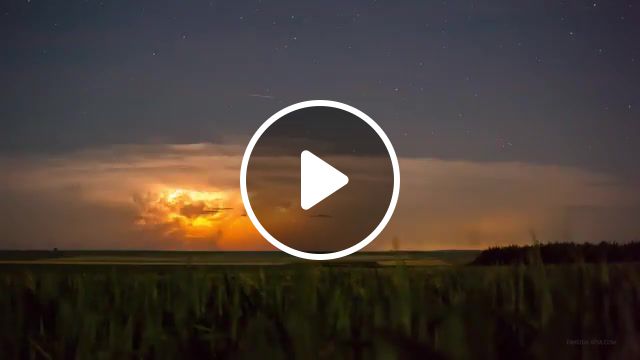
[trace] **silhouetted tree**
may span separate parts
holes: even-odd
[[[588,263],[605,262],[609,263],[622,262],[640,262],[640,242],[634,242],[622,244],[609,242],[602,242],[598,244],[586,243],[581,244],[571,243],[552,243],[542,244],[534,243],[533,245],[521,246],[512,245],[504,247],[492,247],[481,252],[472,263],[474,265],[488,265],[529,264],[535,261],[541,261],[550,264],[584,262]]]

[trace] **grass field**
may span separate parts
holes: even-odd
[[[0,265],[19,264],[30,264],[34,265],[51,264],[90,265],[195,265],[209,266],[230,265],[289,265],[307,262],[281,252],[230,252],[166,251],[0,251]],[[446,250],[442,251],[418,252],[405,251],[393,252],[363,252],[354,254],[348,257],[322,264],[354,264],[364,266],[368,265],[391,264],[396,265],[399,261],[405,264],[428,265],[457,265],[469,263],[478,255],[479,251],[473,250]]]
[[[640,264],[527,265],[482,267],[461,265],[474,256],[472,252],[400,253],[362,253],[339,262],[321,263],[300,262],[279,253],[170,253],[98,252],[16,253],[0,252],[0,353],[4,359],[25,358],[61,359],[166,358],[353,358],[512,359],[585,358],[640,359]]]

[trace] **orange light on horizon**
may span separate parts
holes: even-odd
[[[226,206],[229,197],[227,193],[220,191],[202,191],[179,188],[163,190],[157,193],[149,193],[143,197],[139,197],[136,202],[141,210],[136,223],[139,227],[148,228],[154,228],[163,227],[166,235],[175,234],[180,234],[188,238],[206,238],[215,235],[219,230],[222,221],[228,218],[231,207]]]

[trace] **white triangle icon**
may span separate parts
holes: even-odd
[[[309,151],[305,150],[301,154],[301,205],[302,209],[307,210],[311,208],[346,185],[350,181],[348,177]]]

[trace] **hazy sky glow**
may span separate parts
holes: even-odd
[[[529,242],[529,230],[534,228],[542,241],[623,241],[640,238],[640,165],[640,5],[633,1],[544,2],[536,1],[478,3],[466,0],[427,2],[379,1],[278,2],[258,1],[29,1],[7,1],[0,4],[0,38],[3,44],[0,67],[0,248],[151,248],[174,249],[271,249],[246,219],[238,193],[240,155],[254,130],[275,111],[296,102],[315,98],[342,101],[365,111],[385,129],[400,156],[403,180],[401,198],[394,218],[373,248],[386,249],[395,235],[405,249],[476,248],[497,244]]]
[[[2,246],[14,248],[150,248],[173,249],[272,249],[257,233],[246,216],[239,196],[238,175],[241,156],[239,147],[207,144],[188,145],[154,145],[114,146],[97,150],[86,150],[63,155],[4,158],[0,163],[2,169],[9,170],[2,183]],[[541,240],[579,240],[596,241],[606,239],[629,240],[638,234],[635,219],[640,213],[637,189],[609,175],[569,167],[536,165],[516,162],[485,162],[453,161],[425,158],[402,158],[401,163],[403,186],[396,214],[386,230],[369,249],[390,249],[392,237],[399,237],[401,247],[415,249],[480,248],[496,244],[525,243],[530,241],[529,230],[535,230]],[[287,208],[275,215],[287,219]]]

